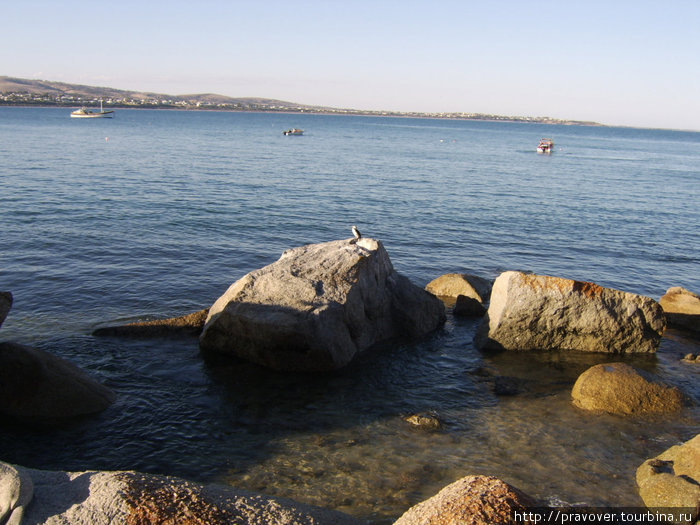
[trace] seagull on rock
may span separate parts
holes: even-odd
[[[362,238],[362,236],[360,232],[354,224],[352,227],[352,232],[355,238],[355,242],[356,241]]]

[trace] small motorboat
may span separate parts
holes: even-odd
[[[288,130],[283,131],[283,134],[286,135],[302,135],[304,130],[296,128],[293,128]]]
[[[100,100],[100,112],[87,109],[87,107],[83,107],[70,113],[71,118],[112,118],[115,111],[111,110],[104,111],[102,105],[102,100]]]
[[[537,147],[537,153],[544,153],[548,154],[553,152],[554,144],[553,140],[548,138],[542,138],[539,143]]]

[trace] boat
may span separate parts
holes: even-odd
[[[548,154],[553,152],[554,147],[554,143],[552,139],[546,138],[542,138],[539,143],[537,147],[537,153],[546,153]]]
[[[304,130],[296,128],[293,128],[288,130],[283,131],[283,134],[286,135],[302,135]]]
[[[70,113],[71,118],[112,118],[115,111],[111,110],[104,111],[103,109],[102,100],[100,100],[100,112],[91,110],[86,107],[81,108]]]

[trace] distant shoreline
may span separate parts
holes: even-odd
[[[137,105],[121,104],[104,104],[105,108],[137,110],[146,109],[198,112],[226,112],[284,114],[303,114],[353,116],[388,117],[395,118],[415,118],[445,120],[455,120],[526,123],[573,126],[610,127],[597,122],[568,120],[545,117],[527,117],[480,114],[466,114],[454,112],[436,113],[383,111],[373,110],[349,110],[329,108],[308,108],[295,110],[291,108],[278,109],[268,108],[245,108],[218,106],[214,107],[178,106],[163,104],[141,104]],[[41,108],[64,108],[68,109],[82,107],[80,104],[48,103],[8,103],[0,100],[0,107]]]

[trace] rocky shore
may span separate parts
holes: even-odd
[[[431,337],[445,322],[445,304],[455,307],[455,315],[484,317],[473,342],[482,352],[583,352],[601,355],[601,362],[582,373],[571,390],[571,403],[583,413],[605,413],[629,419],[657,413],[678,414],[694,402],[679,387],[663,383],[652,374],[623,362],[627,355],[656,353],[667,324],[695,335],[700,317],[700,298],[687,290],[672,287],[659,302],[650,298],[606,288],[588,282],[508,271],[492,282],[471,274],[445,274],[421,289],[395,271],[382,242],[362,237],[288,249],[277,262],[243,276],[209,307],[178,318],[99,328],[93,335],[112,337],[198,337],[201,351],[234,356],[280,371],[317,373],[342,368],[383,344]],[[361,523],[350,515],[217,485],[202,485],[175,478],[125,471],[60,472],[36,470],[0,462],[0,525],[27,523],[329,523]],[[0,343],[0,415],[50,426],[68,418],[98,413],[115,401],[115,393],[64,359],[12,341]],[[436,496],[408,510],[396,524],[514,523],[514,515],[547,506],[497,478],[464,473],[465,477],[447,486]],[[700,497],[700,435],[640,465],[636,478],[640,496],[648,507],[684,508],[697,520]],[[420,413],[405,417],[407,424],[429,432],[440,431],[442,423],[436,414]],[[12,308],[12,293],[0,291],[0,327]],[[694,367],[697,360],[686,357],[683,361]],[[501,381],[501,391],[508,393],[509,385]],[[613,363],[606,357],[612,353],[620,360]]]

